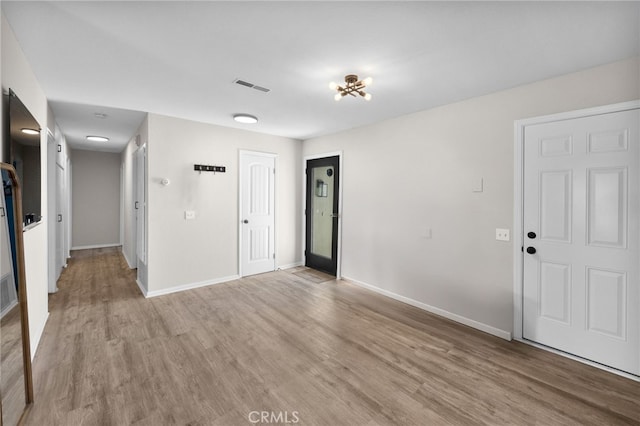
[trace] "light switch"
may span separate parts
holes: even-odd
[[[195,211],[187,210],[185,212],[185,220],[190,220],[195,219]]]
[[[503,241],[510,241],[510,231],[511,230],[507,229],[496,228],[496,240]]]

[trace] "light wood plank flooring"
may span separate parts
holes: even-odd
[[[222,284],[144,300],[119,251],[102,249],[75,253],[61,279],[58,293],[50,296],[50,317],[34,362],[35,404],[26,419],[26,425],[250,425],[251,411],[273,411],[280,419],[304,425],[526,425],[593,425],[640,424],[640,384],[525,345],[499,339],[304,268],[269,273]]]

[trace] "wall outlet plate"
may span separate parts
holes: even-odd
[[[185,220],[188,220],[195,219],[195,211],[194,211],[189,210],[185,211]]]
[[[496,228],[496,240],[501,241],[510,241],[510,230],[508,229]]]

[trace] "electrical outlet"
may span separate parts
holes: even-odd
[[[503,241],[510,241],[510,231],[511,230],[507,229],[496,228],[496,240]]]
[[[195,219],[195,211],[192,211],[188,210],[186,211],[185,212],[185,220],[190,220]]]

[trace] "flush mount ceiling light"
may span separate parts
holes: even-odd
[[[329,86],[331,90],[337,90],[338,92],[333,98],[338,101],[347,95],[350,95],[356,97],[356,94],[360,95],[367,101],[371,99],[371,94],[365,92],[364,89],[372,84],[372,79],[371,77],[361,80],[359,80],[356,74],[345,75],[345,86],[343,87],[332,81]]]
[[[36,135],[40,133],[39,130],[28,128],[23,128],[22,127],[21,132],[30,135]]]
[[[254,124],[258,122],[258,118],[254,116],[247,114],[234,114],[233,119],[237,122],[245,124]]]
[[[100,136],[87,136],[86,139],[90,141],[97,142],[108,142],[109,140],[109,138]]]

